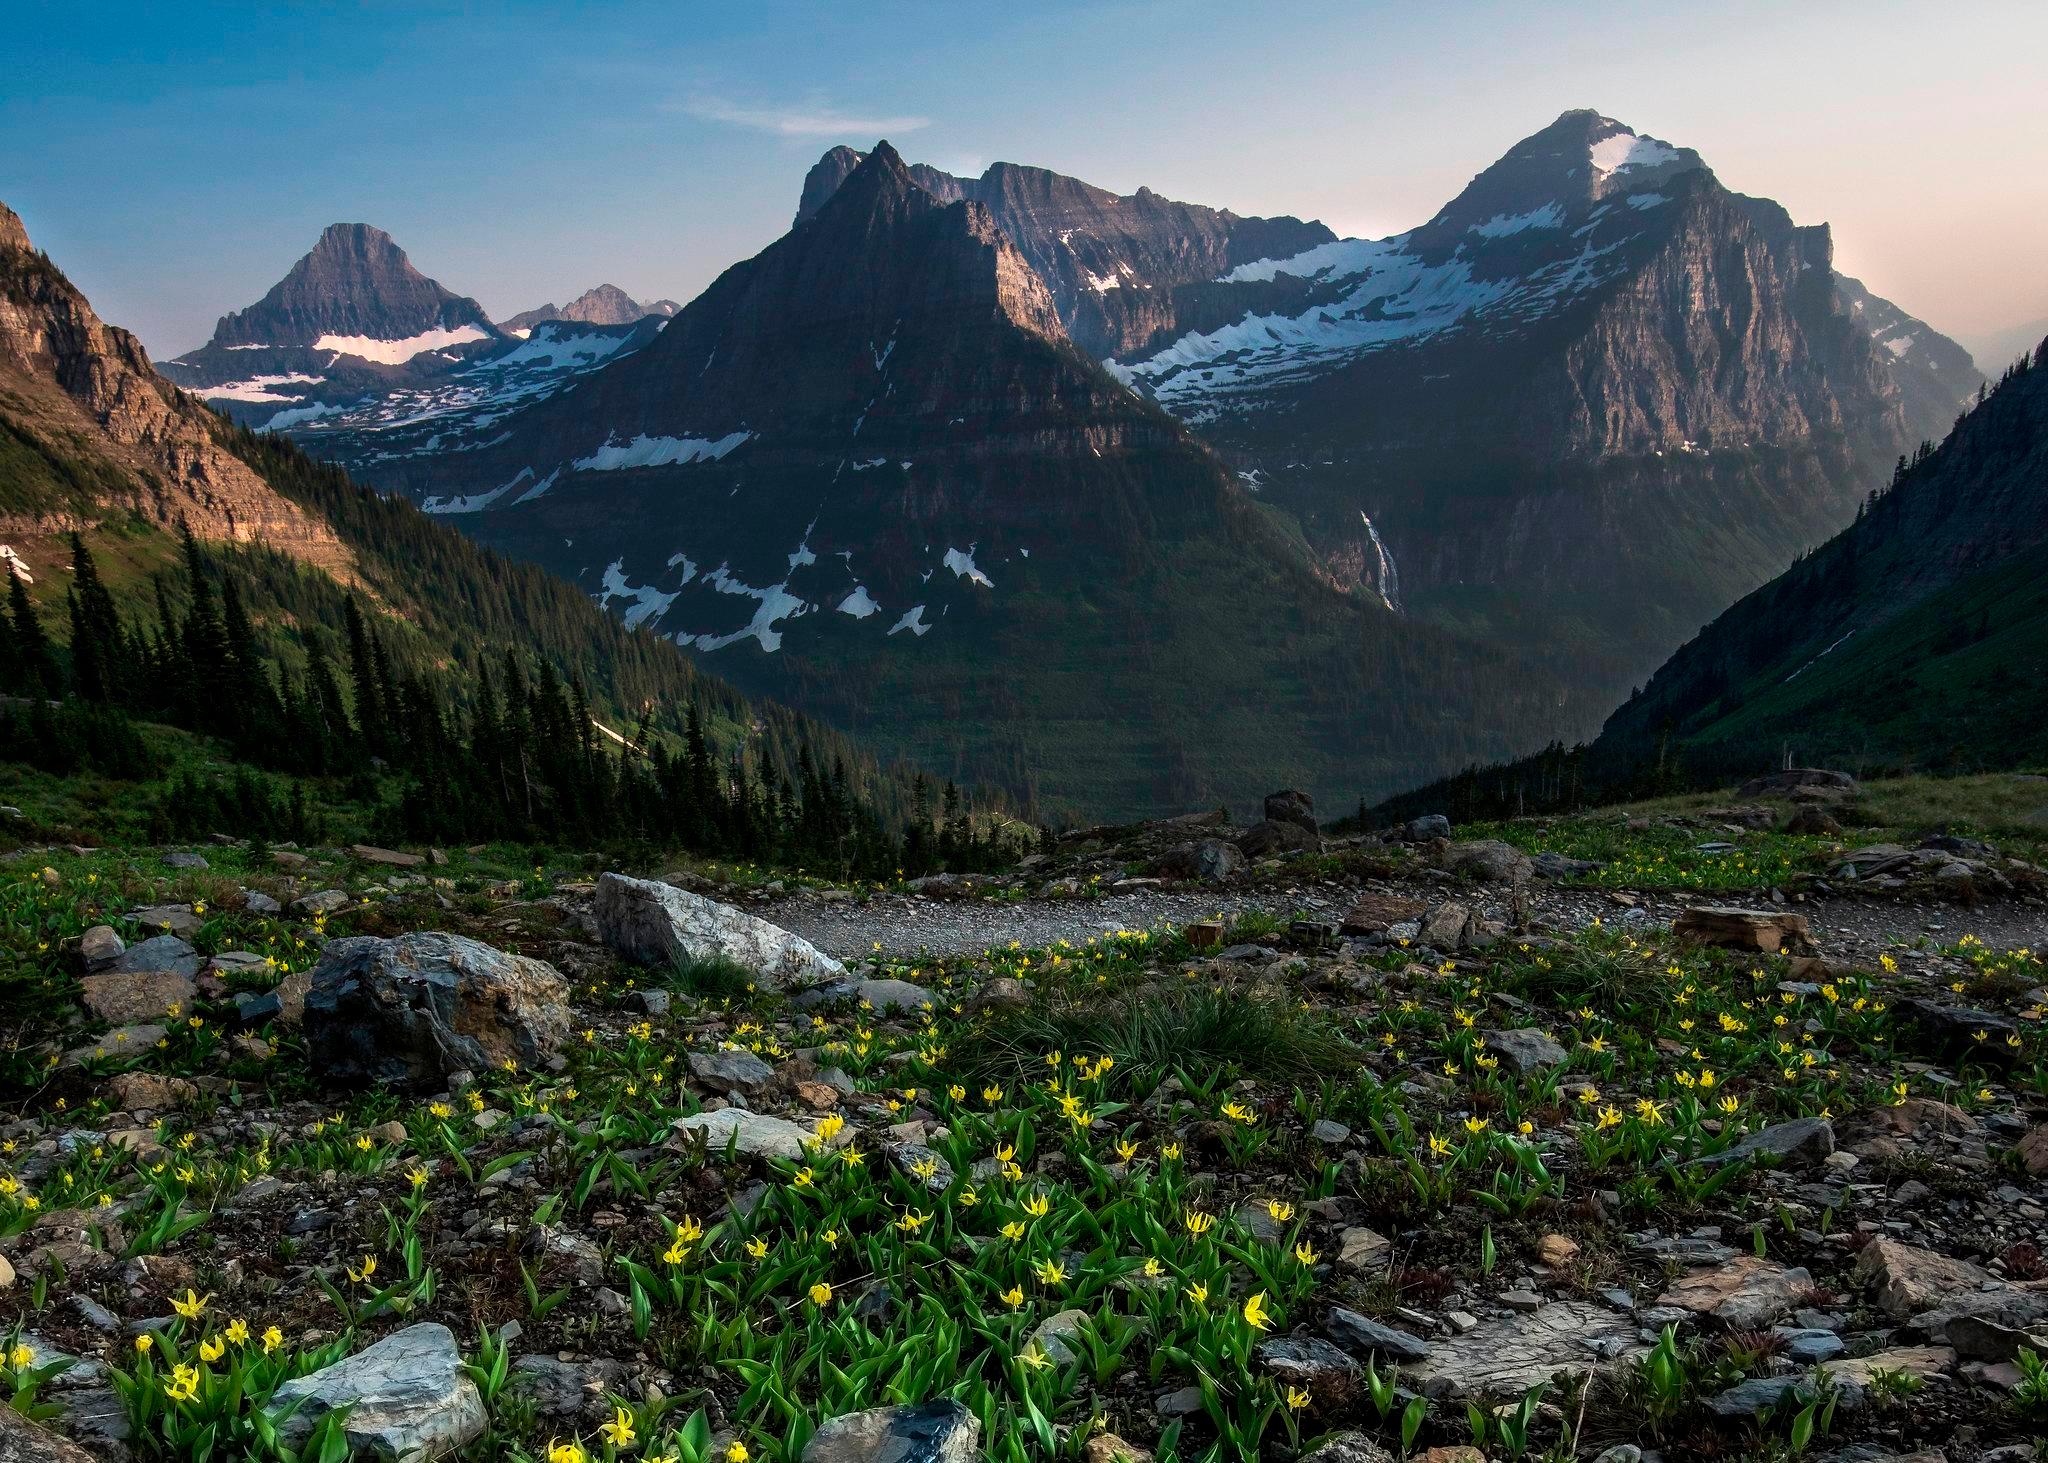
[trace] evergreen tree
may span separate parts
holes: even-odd
[[[12,624],[13,657],[17,667],[21,687],[33,696],[38,689],[52,697],[62,695],[63,681],[54,653],[27,593],[26,582],[10,566],[0,572],[7,572],[9,583],[9,607]]]

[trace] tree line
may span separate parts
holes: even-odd
[[[61,659],[19,577],[10,575],[8,614],[0,617],[0,683],[21,690],[0,721],[0,755],[64,774],[87,770],[128,779],[151,775],[151,760],[134,721],[157,721],[219,740],[240,766],[211,787],[188,772],[171,780],[155,822],[166,832],[238,831],[246,835],[307,837],[314,829],[305,782],[332,779],[355,800],[374,805],[384,835],[413,842],[505,840],[613,847],[635,843],[855,878],[993,867],[1009,855],[950,784],[939,794],[921,774],[911,780],[907,809],[892,816],[864,794],[841,751],[817,755],[806,740],[735,739],[721,752],[694,694],[677,716],[679,736],[656,730],[651,700],[630,732],[602,728],[581,675],[563,675],[548,657],[472,655],[458,672],[432,669],[401,653],[352,592],[342,600],[339,644],[302,624],[303,665],[266,651],[237,567],[183,532],[178,574],[158,574],[149,610],[124,617],[82,536],[72,534],[68,657]],[[252,768],[296,779],[290,789],[268,788]]]

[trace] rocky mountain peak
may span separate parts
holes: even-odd
[[[5,205],[0,203],[0,248],[26,250],[32,247],[24,224],[19,215]]]
[[[476,301],[458,296],[420,272],[387,232],[364,223],[337,223],[324,230],[319,240],[257,304],[222,317],[213,336],[213,346],[319,346],[321,341],[395,343],[433,336],[437,345],[457,344],[493,338],[495,331]],[[328,349],[347,348],[330,342]],[[370,356],[382,360],[387,351]]]
[[[1518,142],[1482,172],[1419,233],[1425,235],[1461,233],[1474,227],[1504,230],[1525,220],[1574,215],[1610,197],[1653,198],[1660,187],[1690,173],[1712,176],[1697,153],[1635,131],[1626,124],[1587,108],[1566,111],[1548,126]]]
[[[806,174],[794,223],[800,224],[817,212],[862,161],[862,154],[847,145],[837,145],[828,150]]]

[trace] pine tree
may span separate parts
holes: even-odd
[[[32,694],[38,687],[49,697],[62,695],[63,681],[55,656],[28,595],[25,581],[10,565],[0,572],[8,572],[13,649],[21,686]]]
[[[130,670],[125,636],[111,596],[98,574],[96,564],[80,533],[71,534],[73,577],[66,594],[71,624],[72,677],[75,692],[82,699],[100,704],[123,699]]]

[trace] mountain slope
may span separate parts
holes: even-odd
[[[278,493],[218,441],[218,419],[159,378],[142,346],[130,333],[101,322],[81,293],[32,245],[19,217],[0,203],[0,535],[16,541],[112,509],[163,530],[183,521],[201,538],[241,544],[261,543],[346,579],[354,573],[353,555],[326,523]]]
[[[631,325],[647,316],[672,316],[680,308],[674,301],[663,299],[643,304],[634,300],[622,290],[612,284],[602,284],[576,297],[568,305],[559,307],[551,303],[517,314],[498,324],[498,329],[507,335],[523,336],[543,322],[560,320],[599,325]]]
[[[2048,754],[2043,728],[2048,722],[2048,524],[2048,354],[2037,353],[2031,368],[2013,370],[1933,451],[1906,467],[1851,527],[1715,620],[1610,719],[1593,751],[1615,763],[1637,759],[1668,738],[1690,762],[1708,768],[1769,758],[1782,744],[1806,761],[1850,759],[1877,766],[2012,766]]]
[[[721,276],[649,345],[496,425],[504,441],[371,466],[372,481],[450,510],[479,538],[558,569],[625,615],[715,657],[719,671],[951,772],[989,776],[1053,809],[1092,814],[1253,797],[1286,781],[1327,793],[1396,783],[1418,765],[1452,766],[1477,746],[1508,746],[1558,721],[1548,674],[1396,620],[1379,604],[1330,586],[1288,523],[1247,496],[1215,457],[1168,416],[1136,400],[1069,342],[1051,292],[979,201],[939,202],[883,144],[783,240]]]
[[[158,377],[134,336],[103,323],[55,265],[31,247],[19,217],[0,204],[0,535],[9,569],[26,570],[46,628],[63,639],[71,533],[79,532],[94,552],[121,616],[137,628],[156,623],[158,576],[175,577],[181,524],[218,548],[237,571],[271,654],[299,666],[316,643],[338,661],[346,595],[355,595],[400,666],[442,680],[458,703],[477,694],[480,673],[513,658],[586,685],[596,714],[623,729],[645,714],[658,730],[682,732],[686,708],[696,706],[722,750],[754,771],[773,766],[793,775],[804,748],[824,766],[844,760],[860,793],[897,816],[912,806],[912,769],[880,766],[841,736],[781,706],[747,698],[699,669],[674,646],[623,626],[571,586],[531,565],[508,560],[420,514],[413,506],[359,486],[283,440],[238,429]]]
[[[1514,644],[1567,644],[1577,651],[1588,704],[1617,697],[1701,623],[1847,520],[1866,482],[1921,436],[1944,430],[1960,400],[1942,401],[1916,351],[1894,356],[1840,303],[1826,226],[1796,227],[1780,206],[1727,191],[1697,156],[1591,112],[1571,112],[1512,148],[1424,226],[1386,240],[1345,240],[1180,289],[1176,312],[1191,328],[1165,347],[1131,353],[1112,364],[1121,377],[1215,440],[1270,500],[1294,512],[1334,573],[1376,589],[1407,610]]]
[[[1046,169],[997,162],[977,178],[962,178],[922,164],[909,167],[911,180],[943,203],[968,200],[980,203],[1050,289],[1068,334],[1083,351],[1096,358],[1130,352],[1175,332],[1174,286],[1209,279],[1257,260],[1291,257],[1335,239],[1326,226],[1289,217],[1256,218],[1166,199],[1146,188],[1125,197]],[[843,146],[830,149],[806,176],[796,218],[798,225],[814,215],[861,162],[863,155]]]

